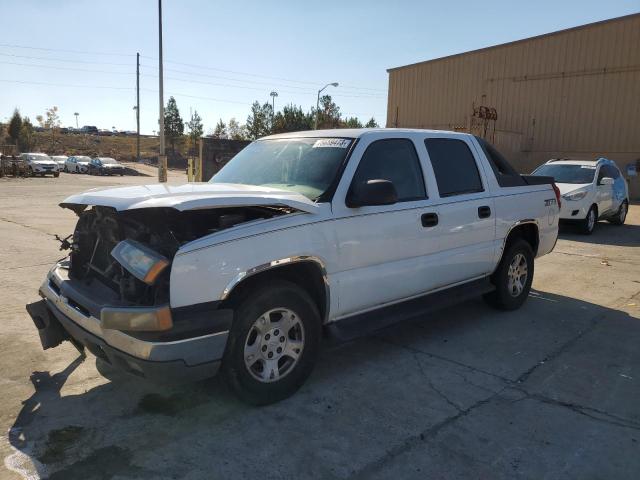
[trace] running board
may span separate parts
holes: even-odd
[[[347,341],[359,337],[368,335],[399,322],[436,311],[488,293],[495,290],[495,286],[491,283],[489,277],[469,282],[388,306],[347,317],[331,323],[326,326],[327,331],[330,336],[340,341]]]

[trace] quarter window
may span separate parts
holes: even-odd
[[[474,156],[465,142],[460,140],[443,138],[432,138],[424,140],[435,175],[440,197],[445,197],[483,191],[481,179]]]
[[[353,184],[379,179],[391,181],[394,185],[398,196],[398,201],[406,201],[417,200],[426,198],[426,193],[423,175],[418,156],[412,141],[408,139],[386,139],[373,142],[364,153],[353,178]]]

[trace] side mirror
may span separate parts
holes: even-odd
[[[613,185],[614,183],[614,179],[610,177],[603,177],[600,182],[600,185]]]
[[[353,184],[347,197],[347,206],[351,208],[366,206],[389,205],[397,203],[398,199],[397,192],[392,182],[388,180],[378,179],[369,180],[364,183]]]

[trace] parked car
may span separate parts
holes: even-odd
[[[98,135],[103,136],[112,136],[113,134],[111,130],[105,129],[101,129],[98,131]]]
[[[65,166],[65,171],[71,173],[88,173],[89,167],[90,161],[91,163],[91,158],[87,156],[72,156],[67,159]]]
[[[82,128],[81,126],[80,132],[86,134],[96,134],[96,136],[99,132],[96,126],[83,126]]]
[[[66,161],[68,158],[67,156],[57,155],[55,156],[51,156],[51,158],[58,166],[58,171],[63,171],[65,167]]]
[[[553,177],[562,195],[563,203],[560,213],[561,222],[576,224],[584,234],[591,234],[594,230],[598,220],[604,219],[616,225],[624,224],[628,210],[629,201],[628,186],[618,167],[614,161],[603,158],[593,161],[563,159],[559,160],[551,160],[535,170],[532,175],[544,175]]]
[[[118,175],[122,176],[125,172],[125,168],[122,164],[118,163],[115,159],[107,157],[97,157],[93,158],[89,164],[88,173],[91,175]]]
[[[258,405],[287,398],[302,385],[316,362],[323,329],[341,340],[363,335],[440,306],[480,295],[499,309],[517,309],[526,301],[534,274],[534,259],[552,251],[558,235],[559,192],[550,177],[519,176],[489,144],[469,134],[421,130],[387,129],[360,129],[287,133],[263,138],[247,146],[205,184],[131,186],[93,190],[69,197],[60,204],[79,215],[69,258],[53,266],[39,290],[44,300],[28,306],[45,349],[71,339],[117,367],[141,377],[166,380],[210,377],[220,369],[239,397]]]
[[[21,160],[25,162],[29,173],[32,176],[44,176],[51,173],[55,178],[59,176],[58,164],[46,154],[42,153],[21,153],[20,156]]]

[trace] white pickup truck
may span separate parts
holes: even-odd
[[[394,129],[368,129],[300,132],[271,136],[252,142],[207,183],[172,186],[161,184],[91,190],[68,198],[60,205],[80,216],[71,242],[69,258],[53,267],[41,287],[42,300],[27,307],[38,328],[44,349],[68,340],[114,366],[144,378],[204,378],[221,371],[240,397],[255,404],[272,403],[292,394],[308,377],[316,360],[323,330],[343,340],[378,330],[390,324],[475,295],[483,295],[490,304],[503,309],[518,309],[528,296],[534,272],[534,259],[553,250],[558,235],[559,192],[549,177],[519,176],[491,146],[473,135],[438,131]]]

